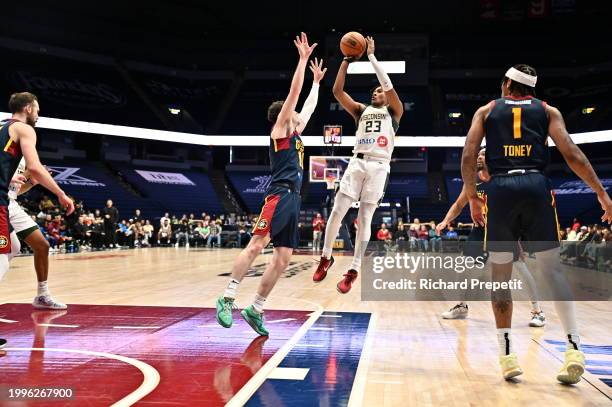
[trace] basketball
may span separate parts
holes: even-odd
[[[352,31],[345,34],[342,38],[340,42],[340,48],[343,55],[347,57],[352,57],[358,59],[362,56],[366,49],[366,41],[363,35],[357,32]]]

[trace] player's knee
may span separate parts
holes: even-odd
[[[37,239],[34,244],[33,243],[31,247],[35,254],[41,254],[43,255],[48,254],[50,246],[49,242],[45,239],[44,238],[42,239]]]

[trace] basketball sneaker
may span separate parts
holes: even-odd
[[[468,305],[466,304],[459,303],[453,307],[449,310],[442,313],[441,316],[444,319],[464,319],[467,317],[468,313]]]
[[[268,330],[263,326],[264,320],[263,313],[258,313],[254,310],[253,305],[250,305],[241,312],[243,319],[260,335],[264,336],[268,336],[269,334]]]
[[[53,299],[49,294],[45,296],[39,296],[35,297],[32,304],[34,308],[39,309],[60,310],[64,310],[68,308],[66,304],[61,303]]]
[[[345,294],[349,292],[351,290],[353,282],[357,279],[358,273],[355,269],[350,269],[347,273],[343,275],[344,277],[337,285],[337,289],[340,293]]]
[[[6,346],[7,342],[7,340],[0,338],[0,349],[4,348]]]
[[[585,357],[583,352],[578,350],[570,349],[565,352],[565,361],[563,366],[557,376],[557,380],[565,384],[575,384],[580,381],[585,369]]]
[[[510,355],[500,356],[499,360],[502,370],[503,377],[507,380],[522,374],[523,372],[520,367],[518,363],[517,355],[514,353],[508,354]]]
[[[235,307],[233,298],[226,298],[221,296],[217,299],[216,306],[216,319],[219,324],[225,328],[230,328],[233,323],[232,312]]]
[[[531,327],[543,327],[545,324],[545,316],[543,311],[536,312],[532,311],[532,317],[529,323],[530,328]]]
[[[323,256],[322,255],[318,266],[317,269],[313,275],[313,281],[315,282],[319,282],[323,280],[326,276],[329,269],[334,263],[335,261],[333,256],[331,256],[329,260]]]

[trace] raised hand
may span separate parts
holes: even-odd
[[[296,36],[294,43],[298,51],[299,55],[301,59],[307,59],[311,54],[314,49],[318,44],[314,43],[313,45],[309,45],[307,36],[303,31],[300,36]]]
[[[319,83],[323,78],[327,70],[327,68],[323,68],[323,60],[318,60],[316,57],[315,59],[310,61],[310,67],[309,67],[313,74],[313,82],[315,83]]]
[[[366,37],[367,47],[367,55],[369,55],[374,54],[375,50],[375,42],[373,38],[374,37],[368,36]]]

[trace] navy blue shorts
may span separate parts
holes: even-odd
[[[528,173],[530,174],[494,176],[489,182],[486,199],[486,208],[485,249],[494,252],[512,252],[516,250],[516,243],[519,239],[526,245],[525,252],[537,252],[559,247],[559,228],[556,211],[554,194],[550,182],[546,176],[540,173]]]
[[[257,235],[266,236],[269,232],[272,242],[275,247],[286,247],[296,249],[299,243],[298,219],[301,203],[301,198],[299,194],[286,188],[276,187],[271,187],[266,194],[259,218],[253,228],[253,234]]]

